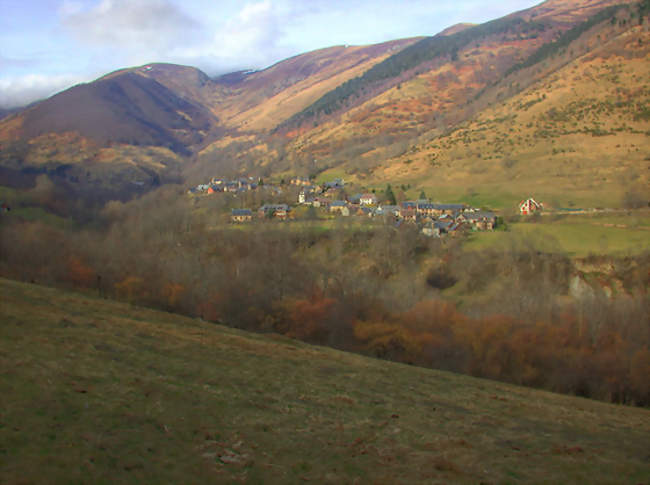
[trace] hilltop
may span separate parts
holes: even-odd
[[[311,481],[322,483],[376,482],[407,483],[527,483],[556,482],[643,483],[650,478],[647,449],[650,419],[647,409],[628,408],[382,361],[308,345],[273,335],[254,335],[206,322],[101,299],[2,279],[2,338],[7,344],[0,355],[3,370],[0,381],[4,404],[0,422],[0,473],[6,483],[40,481],[46,475],[51,482],[76,481],[138,483],[146,482],[261,481],[268,483]]]

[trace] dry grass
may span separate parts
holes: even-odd
[[[375,360],[271,336],[254,335],[174,315],[47,288],[0,279],[2,298],[0,309],[0,396],[0,473],[3,483],[195,483],[209,482],[294,483],[305,481],[320,483],[647,483],[650,479],[650,415],[648,410],[617,406]]]
[[[451,197],[459,198],[470,192],[476,192],[486,200],[492,197],[508,204],[495,207],[507,207],[530,194],[560,206],[575,205],[620,207],[623,194],[630,183],[648,184],[649,153],[647,140],[650,124],[639,114],[650,98],[650,86],[647,82],[650,68],[646,60],[650,33],[637,26],[633,31],[612,37],[522,92],[481,112],[474,120],[456,127],[452,133],[418,145],[398,159],[389,160],[373,175],[382,179],[415,183],[432,191],[452,192]]]

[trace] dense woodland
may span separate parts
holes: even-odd
[[[340,219],[327,231],[316,223],[263,221],[246,227],[227,225],[220,217],[227,199],[214,198],[211,206],[202,206],[177,186],[166,186],[130,203],[112,202],[90,214],[77,204],[67,204],[60,194],[43,183],[26,193],[19,205],[37,204],[63,216],[61,224],[25,220],[7,213],[0,217],[0,276],[71,288],[98,295],[162,309],[257,332],[275,332],[306,341],[411,364],[437,368],[620,403],[650,406],[650,301],[646,292],[650,284],[650,253],[609,259],[623,289],[609,296],[595,283],[577,296],[569,291],[576,271],[575,262],[548,243],[546,251],[538,251],[539,244],[512,236],[506,246],[479,252],[464,250],[462,238],[435,239],[423,237],[413,225],[356,224]]]

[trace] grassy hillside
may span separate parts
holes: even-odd
[[[391,183],[411,185],[416,196],[422,188],[438,200],[459,200],[495,207],[510,208],[529,193],[559,206],[620,206],[627,188],[646,185],[648,119],[647,115],[648,23],[640,21],[638,6],[605,8],[605,3],[582,2],[576,12],[568,12],[562,2],[546,2],[541,7],[519,14],[524,19],[544,19],[544,23],[509,20],[514,27],[536,25],[539,29],[490,33],[490,24],[462,31],[455,36],[485,31],[484,35],[433,62],[425,63],[411,76],[344,113],[335,120],[326,120],[289,141],[283,159],[312,173],[335,169],[346,178],[376,187]],[[366,72],[370,74],[420,48],[427,52],[424,39]],[[551,23],[551,12],[556,12],[559,21]]]
[[[191,483],[210,482],[295,483],[312,480],[318,483],[568,483],[643,483],[650,480],[648,445],[650,415],[647,409],[627,408],[375,360],[271,336],[252,335],[195,320],[57,290],[0,279],[1,305],[0,391],[3,405],[0,414],[0,475],[5,483],[73,483]]]
[[[580,258],[596,254],[609,255],[639,254],[645,251],[650,251],[650,215],[646,210],[633,215],[618,214],[614,215],[572,215],[541,218],[537,223],[521,222],[507,225],[510,233],[497,231],[473,234],[466,248],[480,250],[490,247],[498,247],[504,244],[511,235],[524,237],[547,244],[551,243],[570,256]],[[546,249],[540,246],[539,250]]]
[[[531,194],[556,207],[578,206],[619,206],[629,188],[648,186],[648,139],[649,128],[647,112],[649,88],[647,81],[649,75],[647,58],[650,33],[644,26],[622,29],[607,22],[566,49],[563,54],[534,67],[544,77],[508,99],[508,93],[523,77],[507,78],[491,90],[496,102],[469,121],[440,136],[433,131],[416,142],[402,155],[385,162],[383,168],[375,171],[374,176],[416,184],[431,193],[454,199],[467,198],[495,207],[512,207],[522,198]]]

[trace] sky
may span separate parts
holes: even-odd
[[[542,0],[502,0],[495,2],[480,0],[254,0],[246,1],[224,0],[0,0],[0,109],[21,106],[82,82],[88,82],[114,70],[156,62],[169,62],[197,67],[212,76],[245,69],[262,69],[294,55],[334,45],[362,45],[415,36],[433,35],[458,22],[480,23],[539,4]]]

